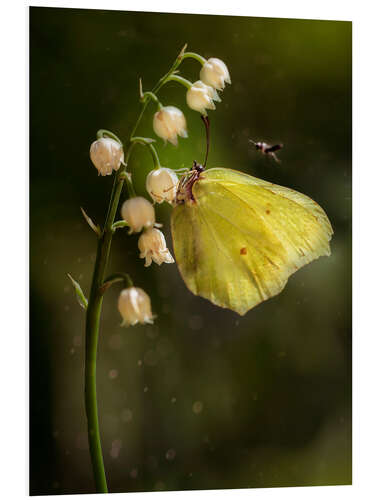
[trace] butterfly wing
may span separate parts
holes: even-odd
[[[230,169],[215,168],[205,171],[192,187],[196,204],[182,204],[175,207],[172,216],[172,232],[175,255],[180,272],[187,286],[193,293],[206,298],[218,306],[229,308],[242,315],[259,303],[281,292],[289,276],[304,265],[321,256],[330,254],[329,241],[332,234],[332,228],[324,211],[310,198],[290,189],[275,185]]]

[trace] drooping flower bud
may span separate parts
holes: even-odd
[[[221,100],[218,95],[215,89],[199,80],[193,84],[187,92],[186,96],[186,100],[189,107],[194,110],[199,112],[203,115],[206,115],[206,109],[210,109],[214,110],[215,108],[214,100],[220,102]]]
[[[94,165],[97,169],[99,175],[111,175],[113,170],[117,171],[124,160],[124,154],[122,146],[118,142],[113,139],[105,137],[102,137],[91,144],[90,151],[90,157]]]
[[[166,245],[165,237],[161,231],[155,228],[149,228],[143,232],[138,241],[138,247],[140,251],[140,258],[145,258],[145,267],[151,266],[152,260],[159,265],[163,263],[174,263],[174,260],[168,249]]]
[[[224,62],[219,59],[215,58],[210,58],[202,67],[200,73],[200,77],[203,82],[208,85],[218,90],[223,90],[225,87],[225,83],[231,84],[231,81],[228,69]]]
[[[150,171],[146,179],[146,188],[149,194],[154,201],[158,203],[162,203],[164,201],[171,203],[175,200],[179,180],[176,174],[173,170],[168,168],[163,167]]]
[[[178,135],[184,138],[188,137],[186,121],[185,117],[182,111],[173,106],[165,106],[154,114],[153,125],[154,132],[165,141],[168,141],[177,147],[178,142],[177,135]]]
[[[155,213],[153,205],[146,199],[142,197],[134,197],[125,201],[122,206],[121,211],[121,215],[124,220],[128,223],[130,228],[129,233],[130,234],[134,232],[140,232],[144,228],[154,227],[155,222]]]
[[[151,310],[151,303],[150,298],[143,289],[135,287],[129,287],[121,291],[118,301],[118,309],[123,319],[122,326],[132,326],[138,323],[143,324],[152,324],[154,317]]]

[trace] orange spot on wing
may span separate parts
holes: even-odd
[[[247,249],[248,248],[244,247],[240,249],[240,255],[246,255],[247,253]]]
[[[267,214],[270,214],[270,210],[268,208],[266,211]]]

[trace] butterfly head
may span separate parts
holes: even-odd
[[[194,204],[195,202],[194,196],[192,190],[194,183],[198,180],[205,168],[201,165],[194,161],[192,167],[187,174],[182,177],[179,183],[175,200],[175,204],[180,204],[185,203],[190,204]]]
[[[198,174],[202,173],[205,169],[205,167],[199,164],[198,164],[194,159],[192,169],[191,167],[190,172],[197,172]]]

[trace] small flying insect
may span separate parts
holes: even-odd
[[[264,155],[268,155],[273,157],[273,158],[277,163],[281,163],[281,160],[276,156],[275,152],[278,151],[283,148],[283,144],[278,144],[271,146],[264,142],[256,142],[250,139],[248,141],[255,145],[256,150],[257,150],[261,151]]]

